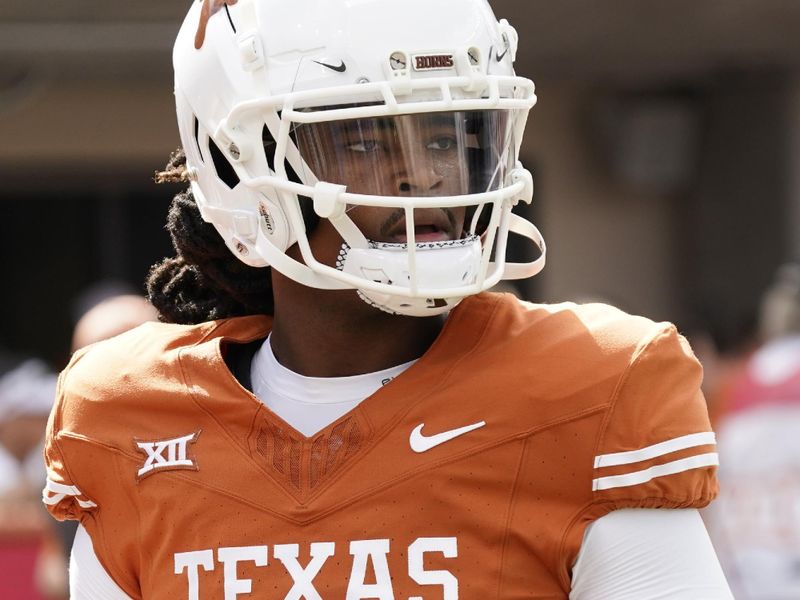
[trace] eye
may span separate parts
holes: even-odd
[[[441,135],[434,138],[427,144],[426,149],[434,151],[447,151],[452,150],[456,147],[457,141],[455,137],[450,135]]]
[[[377,152],[380,148],[380,144],[375,140],[361,140],[361,141],[349,144],[345,146],[347,150],[352,152],[365,153],[372,153]]]

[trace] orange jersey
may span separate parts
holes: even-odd
[[[567,598],[571,571],[587,525],[612,510],[625,507],[703,507],[716,495],[716,453],[700,385],[702,369],[674,326],[631,316],[604,305],[530,305],[508,296],[483,294],[467,299],[453,311],[437,341],[415,365],[310,439],[298,434],[238,383],[222,358],[227,348],[266,337],[271,324],[267,317],[248,317],[184,326],[150,323],[77,354],[63,374],[48,431],[46,453],[49,479],[44,498],[55,518],[80,519],[91,536],[98,558],[117,583],[133,598],[293,598],[466,599]]]

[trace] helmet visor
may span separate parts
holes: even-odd
[[[452,196],[493,191],[502,186],[507,171],[514,162],[512,136],[508,111],[502,110],[461,112],[441,112],[330,121],[297,125],[294,131],[295,141],[303,159],[318,180],[347,186],[347,191],[358,194],[405,197]]]

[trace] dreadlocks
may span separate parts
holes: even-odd
[[[161,321],[184,324],[193,324],[205,321],[252,314],[271,314],[274,310],[269,270],[246,266],[231,253],[214,227],[203,220],[191,191],[187,190],[176,195],[169,209],[167,224],[176,256],[165,259],[152,267],[147,279],[148,298],[157,310]],[[165,170],[156,174],[156,182],[175,182],[186,181],[185,153],[179,149],[171,157]]]

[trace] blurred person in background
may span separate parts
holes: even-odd
[[[718,428],[718,446],[721,459],[719,499],[707,512],[708,523],[723,565],[738,600],[795,600],[800,598],[800,264],[794,263],[780,267],[773,283],[764,296],[761,308],[759,329],[763,345],[750,356],[740,373],[729,386]]]
[[[761,345],[757,329],[755,314],[758,310],[753,310],[753,316],[744,318],[739,326],[725,332],[715,323],[713,318],[706,316],[696,319],[694,324],[688,328],[686,334],[698,359],[704,367],[702,389],[707,402],[711,422],[714,429],[728,412],[733,390],[741,377],[751,356]]]
[[[52,404],[56,386],[56,374],[42,361],[35,358],[22,358],[5,351],[0,351],[0,598],[7,600],[30,600],[39,598],[35,583],[36,559],[50,526],[46,513],[40,509],[40,493],[38,489],[46,478],[42,457],[44,429]]]
[[[131,329],[145,322],[157,320],[157,311],[143,296],[132,294],[123,294],[109,297],[99,302],[90,309],[80,318],[75,327],[71,347],[73,352],[91,344],[113,337]]]

